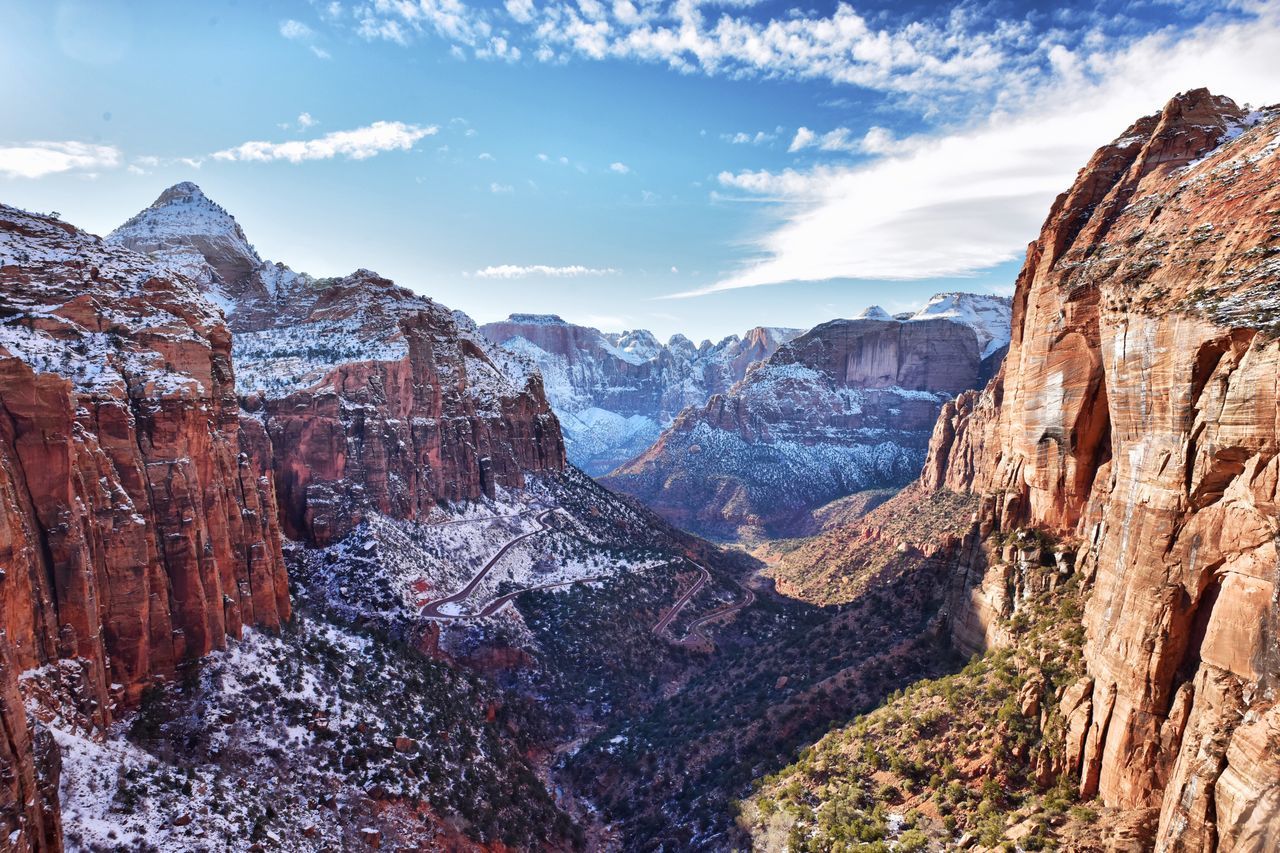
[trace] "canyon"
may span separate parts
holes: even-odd
[[[103,240],[49,216],[0,205],[0,849],[159,849],[808,850],[891,844],[901,849],[1271,850],[1280,845],[1280,554],[1280,108],[1249,109],[1193,89],[1101,146],[1054,205],[1027,253],[1012,299],[949,292],[902,316],[875,308],[801,332],[763,327],[715,344],[598,331],[539,314],[483,325],[368,270],[322,279],[261,259],[234,218],[191,183],[177,184]]]

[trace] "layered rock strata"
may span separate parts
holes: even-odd
[[[17,849],[57,849],[57,753],[39,719],[64,715],[91,729],[102,729],[149,684],[239,635],[245,625],[277,626],[290,615],[267,436],[258,423],[242,419],[233,384],[230,335],[220,315],[190,282],[145,258],[50,218],[0,206],[0,598],[4,642],[0,646],[0,751],[12,771],[0,775],[0,833]]]
[[[1200,89],[1180,95],[1095,154],[1069,191],[1057,199],[1017,283],[1011,348],[1002,370],[984,391],[966,393],[943,409],[922,475],[925,486],[985,495],[981,523],[988,529],[1040,528],[1075,548],[1077,569],[1090,585],[1084,616],[1087,677],[1062,700],[1071,724],[1064,764],[1084,796],[1145,814],[1157,850],[1271,850],[1280,843],[1280,714],[1276,692],[1280,667],[1277,538],[1280,533],[1280,268],[1278,110],[1245,111],[1229,100]]]

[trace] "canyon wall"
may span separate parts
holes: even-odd
[[[150,254],[157,263],[191,280],[224,311],[234,334],[235,388],[250,416],[268,435],[285,534],[321,546],[343,538],[370,509],[402,520],[426,516],[438,502],[492,497],[497,489],[523,487],[525,472],[558,471],[565,466],[564,441],[533,364],[490,343],[467,318],[363,268],[341,278],[316,278],[261,259],[232,215],[188,181],[166,189],[155,202],[108,235],[107,242]]]
[[[359,523],[366,508],[400,519],[424,518],[441,502],[493,497],[499,488],[522,488],[526,472],[561,471],[567,462],[558,422],[546,401],[539,373],[480,338],[470,321],[364,270],[325,285],[302,321],[276,330],[237,334],[236,355],[249,410],[261,418],[271,438],[283,520],[288,535],[321,545],[337,540]],[[297,375],[289,340],[335,341],[338,349],[316,355]]]
[[[89,730],[100,730],[157,678],[172,678],[181,665],[223,645],[246,625],[277,626],[290,615],[267,436],[258,423],[242,419],[231,379],[231,336],[217,311],[185,280],[143,258],[55,220],[0,206],[0,560],[0,732],[0,753],[15,770],[0,776],[0,832],[15,849],[57,849],[57,750],[40,720],[60,716]]]
[[[1065,761],[1083,796],[1143,814],[1157,850],[1274,850],[1280,843],[1280,712],[1275,691],[1280,672],[1277,537],[1280,533],[1280,379],[1280,163],[1276,158],[1277,110],[1246,112],[1229,100],[1199,90],[1180,95],[1096,153],[1070,190],[1057,199],[1017,281],[1010,351],[1001,370],[985,390],[967,392],[943,408],[921,478],[926,487],[984,495],[981,525],[1008,530],[1030,526],[1046,530],[1076,552],[1076,568],[1090,588],[1085,609],[1087,679],[1068,692],[1070,728]]]

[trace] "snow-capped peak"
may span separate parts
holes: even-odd
[[[884,309],[878,305],[870,305],[854,318],[858,319],[882,320],[887,321],[893,320],[893,317]]]
[[[944,319],[967,325],[976,332],[983,359],[992,354],[1010,342],[1011,332],[1011,298],[992,295],[955,292],[935,294],[923,308],[910,317],[909,321]]]
[[[516,313],[508,316],[505,322],[513,324],[532,325],[559,326],[568,325],[565,320],[558,315],[554,314],[538,314]]]
[[[146,251],[179,243],[189,243],[193,238],[224,241],[246,258],[262,263],[256,251],[248,241],[241,227],[230,213],[207,197],[197,184],[190,182],[182,182],[165,189],[153,203],[112,232],[106,239],[111,242]]]

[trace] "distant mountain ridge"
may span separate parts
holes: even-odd
[[[532,361],[542,374],[547,397],[560,420],[569,459],[594,476],[606,474],[648,448],[678,413],[688,406],[704,404],[713,394],[724,392],[744,376],[748,368],[800,333],[797,329],[759,327],[712,344],[708,339],[697,345],[683,335],[673,335],[664,345],[647,329],[610,333],[566,322],[557,315],[513,314],[505,320],[480,326],[479,332],[491,341]]]
[[[669,520],[701,534],[722,539],[793,535],[809,528],[811,511],[828,502],[860,490],[904,485],[918,474],[941,405],[962,391],[981,386],[994,373],[1009,343],[1010,300],[1002,297],[952,293],[935,296],[922,311],[896,318],[874,305],[857,318],[826,322],[785,344],[726,391],[684,411],[649,449],[608,476],[604,482],[645,502]]]

